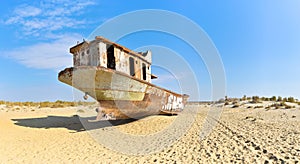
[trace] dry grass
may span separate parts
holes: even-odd
[[[58,100],[54,102],[45,101],[43,102],[12,102],[0,100],[0,105],[6,105],[8,107],[18,106],[21,107],[25,106],[30,107],[37,107],[42,108],[44,107],[57,108],[72,107],[80,105],[90,105],[94,103],[95,102],[80,102],[82,101],[76,102],[64,101]]]
[[[295,108],[295,106],[291,106],[285,103],[286,102],[281,102],[279,103],[275,103],[271,105],[268,106],[268,108],[275,107],[275,109],[278,109],[283,108],[288,109]]]
[[[250,97],[246,97],[246,95],[239,99],[242,100],[248,100],[253,103],[258,103],[262,101],[269,101],[286,102],[296,103],[300,104],[299,100],[294,98],[295,97],[284,97],[284,98],[280,96],[264,97],[254,96]],[[237,99],[235,98],[228,98],[225,100],[231,101]]]
[[[261,105],[257,106],[255,106],[254,109],[259,108],[263,108],[263,106]]]

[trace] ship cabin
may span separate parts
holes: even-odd
[[[99,36],[98,36],[92,41],[84,41],[71,48],[69,52],[73,54],[73,63],[74,67],[83,66],[97,66],[103,67],[121,72],[141,80],[151,83],[151,79],[157,78],[156,76],[151,74],[151,68],[152,56],[151,51],[141,52],[135,52],[125,47]]]

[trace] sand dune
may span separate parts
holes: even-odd
[[[166,147],[162,150],[154,153],[141,155],[130,155],[115,151],[105,147],[95,140],[89,131],[98,130],[108,131],[111,127],[104,124],[94,124],[87,129],[81,124],[80,120],[76,114],[77,108],[45,109],[21,109],[12,111],[11,108],[0,107],[0,163],[53,163],[57,162],[62,163],[80,163],[84,162],[95,163],[171,163],[178,162],[176,163],[235,162],[241,163],[266,162],[277,162],[279,163],[283,161],[293,163],[300,160],[300,109],[285,109],[267,110],[263,109],[225,108],[220,119],[210,117],[206,117],[209,107],[197,106],[198,105],[189,107],[199,111],[195,121],[185,134],[171,145]],[[174,123],[178,116],[152,116],[137,120],[132,120],[112,121],[113,127],[121,132],[126,134],[144,136],[142,135],[156,134],[169,127]],[[201,140],[199,136],[204,128],[203,125],[208,126],[216,124],[216,125],[209,135]]]

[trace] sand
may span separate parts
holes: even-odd
[[[10,107],[0,106],[0,163],[110,163],[208,163],[230,163],[234,162],[241,163],[251,163],[276,162],[281,163],[282,161],[294,163],[300,160],[300,109],[267,109],[224,108],[220,119],[208,118],[207,115],[209,108],[202,105],[195,105],[190,107],[198,112],[195,120],[182,137],[174,140],[173,144],[166,147],[159,151],[153,153],[141,155],[131,155],[113,150],[99,143],[90,132],[95,130],[108,131],[113,127],[104,126],[95,126],[87,131],[82,125],[77,115],[77,108],[44,108]],[[155,135],[174,124],[179,116],[150,116],[137,121],[116,122],[113,128],[125,134],[135,136],[135,135],[144,136],[151,134]],[[203,131],[204,126],[212,125],[216,123],[216,127],[201,141],[199,136]],[[184,129],[181,127],[176,130]],[[205,124],[206,120],[209,124]]]

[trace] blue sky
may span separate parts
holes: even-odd
[[[38,101],[73,100],[73,91],[71,87],[61,83],[57,79],[57,73],[62,69],[72,64],[72,57],[68,52],[69,48],[84,38],[88,37],[90,33],[107,20],[124,13],[144,9],[159,9],[171,11],[182,15],[193,21],[207,33],[217,48],[223,62],[226,74],[226,94],[231,97],[241,97],[245,95],[251,95],[270,96],[275,95],[300,97],[300,65],[300,1],[279,1],[273,0],[261,1],[257,0],[251,1],[181,1],[177,2],[169,0],[159,1],[112,1],[102,0],[98,1],[86,0],[47,0],[29,2],[24,0],[18,1],[4,1],[0,7],[0,68],[0,99],[12,101]],[[158,32],[144,31],[123,37],[119,42],[131,49],[137,49],[146,45],[158,45],[167,47],[186,59],[197,77],[201,100],[209,100],[211,96],[211,83],[209,73],[202,59],[187,55],[196,53],[190,46],[173,36]],[[177,84],[169,73],[159,68],[154,68],[153,73],[158,75],[162,78],[153,83],[178,91],[180,90]],[[153,59],[162,54],[153,52]],[[179,26],[184,29],[184,25]]]

